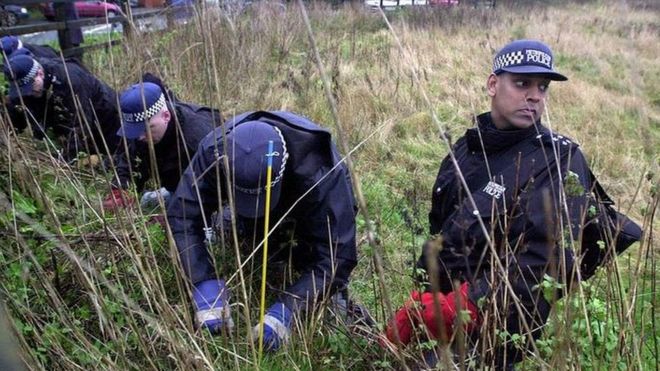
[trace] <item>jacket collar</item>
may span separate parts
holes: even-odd
[[[176,130],[177,120],[178,118],[179,124],[183,125],[183,118],[176,106],[172,105],[171,106],[168,101],[167,106],[171,114],[170,121],[168,122],[168,126],[163,137],[159,143],[154,146],[155,149],[165,149],[170,150],[172,149],[172,145],[176,140]]]
[[[466,139],[469,150],[489,153],[493,153],[501,151],[511,147],[520,142],[532,136],[547,132],[547,128],[542,125],[540,121],[526,129],[512,130],[501,130],[497,129],[492,121],[490,112],[486,112],[476,117],[477,126],[466,131]]]

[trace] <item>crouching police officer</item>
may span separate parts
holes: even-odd
[[[293,267],[300,275],[298,279],[288,284],[275,303],[270,306],[264,320],[264,343],[269,350],[277,349],[287,341],[295,314],[311,309],[316,302],[346,287],[351,272],[356,265],[355,204],[349,173],[332,142],[330,133],[307,119],[292,113],[258,111],[237,116],[205,137],[182,178],[168,208],[168,218],[178,249],[183,270],[193,285],[192,293],[198,325],[216,333],[222,328],[231,326],[227,289],[224,280],[217,275],[204,239],[211,213],[216,210],[233,216],[236,224],[249,234],[253,231],[263,231],[264,215],[270,212],[271,227],[277,231],[279,221],[286,217],[292,230],[295,246],[287,246]],[[271,204],[268,211],[265,204],[265,183],[268,156],[272,158]],[[229,193],[233,195],[235,212],[226,207]],[[269,140],[274,144],[274,152],[268,153]],[[225,158],[229,165],[226,170],[223,165]],[[278,246],[277,242],[271,240],[270,246]]]
[[[477,127],[468,130],[453,146],[453,159],[448,156],[442,162],[432,193],[432,206],[429,216],[431,234],[441,237],[426,243],[417,265],[428,273],[430,282],[436,284],[422,293],[414,292],[411,298],[389,323],[386,336],[395,344],[404,345],[410,341],[417,326],[422,324],[433,338],[452,339],[455,329],[460,325],[475,339],[482,335],[501,333],[520,336],[522,343],[481,338],[480,344],[495,344],[495,352],[480,354],[482,366],[493,365],[497,369],[508,369],[521,360],[533,341],[540,336],[551,309],[551,301],[540,288],[545,276],[567,286],[573,281],[588,278],[606,257],[594,241],[606,238],[601,227],[608,228],[607,212],[596,215],[595,211],[609,200],[594,178],[578,145],[564,136],[552,132],[541,123],[550,82],[568,79],[553,69],[553,54],[547,45],[534,40],[518,40],[507,45],[497,53],[486,85],[491,101],[491,111],[477,116]],[[619,213],[621,223],[610,236],[619,236],[618,241],[611,241],[612,253],[621,252],[641,236],[640,227]],[[582,246],[576,250],[568,241],[582,241]],[[555,298],[565,293],[558,289]],[[464,189],[461,176],[469,188]]]
[[[138,191],[142,191],[147,181],[156,177],[161,188],[156,191],[147,192],[142,196],[141,204],[144,208],[157,205],[157,197],[163,197],[166,203],[170,193],[174,192],[182,173],[187,167],[201,140],[221,122],[221,115],[218,110],[180,101],[165,87],[160,79],[150,74],[144,74],[143,82],[131,86],[120,95],[120,104],[123,124],[116,134],[127,139],[126,151],[122,143],[115,157],[116,179],[112,190],[103,203],[103,207],[108,210],[128,206],[134,202],[130,195],[124,191],[133,182]],[[150,152],[149,147],[153,146],[153,156]]]
[[[49,46],[24,43],[16,36],[5,36],[0,39],[2,45],[3,61],[15,55],[25,54],[40,58],[50,58],[59,59],[60,57],[58,53],[54,49]]]
[[[21,54],[10,58],[4,69],[5,77],[9,85],[8,107],[14,127],[19,131],[27,128],[27,123],[31,124],[35,138],[43,139],[47,130],[51,128],[56,136],[63,136],[67,137],[64,155],[65,159],[74,159],[80,150],[90,154],[113,154],[119,142],[116,133],[120,126],[119,111],[116,102],[116,92],[74,61],[62,61],[54,59],[39,59],[29,55]]]

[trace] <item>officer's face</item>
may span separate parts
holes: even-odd
[[[491,74],[488,79],[487,86],[489,95],[491,99],[491,116],[496,127],[501,130],[522,129],[530,127],[541,118],[545,107],[545,101],[548,91],[550,80],[542,75],[505,73],[498,75]]]
[[[34,78],[32,89],[32,95],[36,97],[40,97],[43,93],[44,87],[44,73],[43,69],[39,69],[36,74]]]
[[[141,136],[140,136],[139,140],[145,142],[149,140],[149,134],[151,135],[151,139],[154,144],[159,143],[163,138],[167,129],[170,118],[170,112],[166,109],[162,110],[148,121],[148,125],[147,132]]]

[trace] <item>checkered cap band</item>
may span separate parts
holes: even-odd
[[[519,65],[523,64],[524,56],[523,51],[514,51],[516,52],[507,53],[497,57],[494,61],[493,68],[493,72],[503,68],[513,66]]]
[[[39,63],[35,60],[33,60],[33,64],[29,72],[23,77],[17,81],[20,87],[21,86],[22,86],[33,83],[35,77],[40,67],[41,67]]]
[[[280,129],[274,126],[272,126],[277,133],[280,138],[282,145],[282,158],[280,168],[275,178],[271,182],[271,188],[276,186],[281,180],[283,176],[289,155],[287,149],[286,142],[284,138]],[[236,190],[246,194],[256,195],[260,194],[265,191],[265,187],[251,188],[245,188],[235,185]],[[279,152],[275,151],[275,152],[265,155],[268,156],[280,156]]]
[[[133,113],[128,113],[122,112],[122,117],[125,122],[130,123],[141,123],[146,121],[161,111],[165,107],[166,103],[165,96],[161,93],[158,99],[154,104],[149,107],[144,111]]]
[[[493,62],[493,71],[496,72],[505,68],[523,66],[537,66],[549,70],[553,70],[553,59],[552,55],[542,50],[528,48],[505,53],[496,57]]]

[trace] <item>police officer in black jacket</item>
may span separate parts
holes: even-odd
[[[443,159],[433,190],[430,216],[430,234],[438,237],[426,243],[417,266],[425,270],[431,283],[435,282],[438,292],[429,287],[425,293],[414,292],[411,301],[395,314],[388,327],[387,337],[395,343],[404,344],[410,341],[414,327],[423,323],[433,337],[452,336],[456,327],[461,325],[474,337],[492,332],[493,327],[510,335],[521,334],[522,345],[509,341],[497,344],[495,354],[481,354],[483,365],[494,365],[497,369],[509,368],[521,360],[527,347],[540,335],[551,308],[551,300],[540,286],[546,276],[569,287],[572,282],[587,278],[604,259],[589,253],[599,249],[585,242],[605,237],[591,235],[601,231],[585,225],[608,225],[604,215],[595,215],[599,203],[594,193],[597,184],[578,145],[567,137],[554,133],[540,122],[550,82],[568,79],[554,70],[552,52],[546,44],[532,40],[518,40],[506,45],[496,56],[486,87],[491,100],[491,111],[476,117],[476,127],[468,130],[452,147],[452,155]],[[641,238],[641,229],[627,218],[619,236],[626,239],[624,243],[615,242],[618,252]],[[465,310],[470,319],[456,324],[459,310]],[[555,299],[565,293],[561,290],[555,290]],[[581,248],[572,244],[579,240],[583,242]],[[416,301],[421,302],[421,307],[412,305]]]
[[[142,207],[154,205],[155,197],[162,196],[167,201],[170,193],[174,192],[181,176],[195,152],[201,140],[221,122],[221,115],[219,110],[179,101],[160,79],[151,74],[145,74],[141,83],[132,86],[122,93],[120,100],[122,115],[122,126],[116,134],[128,140],[124,149],[123,142],[115,158],[115,166],[117,178],[111,193],[104,201],[103,205],[107,210],[125,206],[133,202],[131,198],[124,190],[133,182],[138,191],[143,191],[146,181],[157,178],[161,190],[147,192],[142,196]],[[153,144],[153,158],[149,150],[149,143]]]
[[[120,124],[115,91],[74,61],[62,61],[54,59],[40,59],[27,55],[15,55],[10,58],[4,69],[5,76],[9,85],[8,110],[11,115],[12,124],[20,131],[31,125],[35,138],[42,139],[45,135],[46,130],[51,129],[56,136],[63,136],[67,137],[64,155],[66,159],[73,159],[80,150],[90,154],[98,154],[114,153],[119,140],[116,134]]]
[[[258,232],[257,243],[261,242],[265,212],[270,212],[272,233],[269,254],[291,257],[294,270],[300,273],[299,278],[286,287],[276,302],[270,306],[264,320],[264,338],[267,349],[275,350],[287,341],[295,313],[311,308],[316,301],[345,287],[356,262],[355,216],[356,208],[347,167],[342,163],[329,132],[303,117],[287,112],[276,111],[270,112],[259,111],[239,115],[211,133],[204,139],[179,184],[168,209],[168,219],[177,245],[182,266],[192,284],[197,324],[215,333],[232,325],[225,282],[217,274],[205,240],[211,213],[217,210],[225,214],[220,218],[235,215],[235,223],[248,235]],[[275,236],[283,227],[277,223],[283,219],[291,230],[297,244],[287,247],[288,252],[278,252],[279,242]],[[266,164],[269,156],[273,159],[270,210],[265,210],[265,194]],[[228,191],[234,195],[235,214],[227,207]],[[274,151],[268,152],[268,141],[273,141]],[[227,189],[226,176],[230,176],[231,190]],[[223,167],[225,156],[228,161],[228,171]]]
[[[5,36],[1,38],[2,50],[4,54],[2,59],[9,58],[14,55],[27,54],[39,58],[50,58],[59,59],[60,55],[51,47],[47,45],[40,45],[24,43],[16,36]]]

